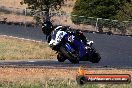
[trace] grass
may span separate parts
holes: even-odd
[[[49,48],[47,43],[39,43],[31,41],[21,40],[12,38],[4,37],[0,37],[0,59],[3,60],[14,60],[29,59],[46,59],[55,58],[56,56],[55,52],[53,51]]]
[[[107,84],[106,83],[105,88],[132,88],[132,83],[128,84]]]
[[[5,81],[0,81],[0,88],[130,88],[132,87],[132,83],[130,84],[87,84],[81,85],[77,84],[75,80],[66,79],[62,79],[54,78],[55,79],[48,78],[46,81],[45,79],[42,81],[36,81],[32,82],[24,81],[11,82]]]
[[[13,8],[20,8],[24,9],[28,6],[26,5],[22,5],[19,3],[23,0],[0,0],[0,6],[4,6],[8,8],[12,7]]]
[[[60,79],[54,78],[56,79],[49,79],[42,82],[43,81],[35,81],[34,83],[28,82],[21,82],[23,81],[15,82],[0,82],[0,88],[99,88],[99,86],[94,84],[87,84],[82,86],[77,84],[75,80],[64,79]]]

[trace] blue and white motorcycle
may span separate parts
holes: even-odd
[[[92,45],[93,43],[93,41],[89,41],[87,45],[85,44],[84,43],[80,37],[79,35],[82,35],[82,33],[79,34],[78,32],[77,34],[72,32],[73,31],[64,31],[62,28],[62,26],[58,26],[52,33],[51,35],[51,39],[49,43],[50,46],[53,47],[53,50],[57,51],[58,55],[57,54],[57,58],[59,62],[63,62],[67,59],[72,63],[79,63],[79,61],[89,61],[93,63],[97,63],[99,62],[101,58],[100,55],[95,49]]]

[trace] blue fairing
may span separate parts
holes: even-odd
[[[73,42],[76,46],[78,50],[80,58],[81,56],[82,58],[85,54],[86,53],[84,48],[84,44],[81,42],[74,39]]]
[[[73,39],[72,43],[73,41],[73,43],[77,48],[77,49],[80,59],[84,59],[82,58],[86,53],[84,48],[84,44],[82,42],[75,39]],[[67,43],[64,45],[66,50],[69,52],[71,52],[71,47],[69,43]],[[65,35],[64,40],[68,41],[68,36],[70,35]]]
[[[66,42],[65,47],[66,51],[71,52],[71,47],[68,42],[67,44]]]

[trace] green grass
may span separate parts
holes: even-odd
[[[109,84],[105,85],[105,88],[132,88],[132,83],[128,84]]]
[[[47,43],[40,43],[29,41],[21,40],[10,38],[0,37],[0,60],[16,60],[31,59],[46,59],[55,58],[56,56],[55,52],[50,49]]]

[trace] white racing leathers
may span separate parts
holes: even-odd
[[[49,46],[53,46],[51,45],[56,46],[58,43],[59,45],[59,43],[63,37],[67,34],[66,32],[61,30],[62,26],[57,26],[59,27],[55,28],[56,29],[52,32],[51,37],[52,38],[50,42],[49,41]]]

